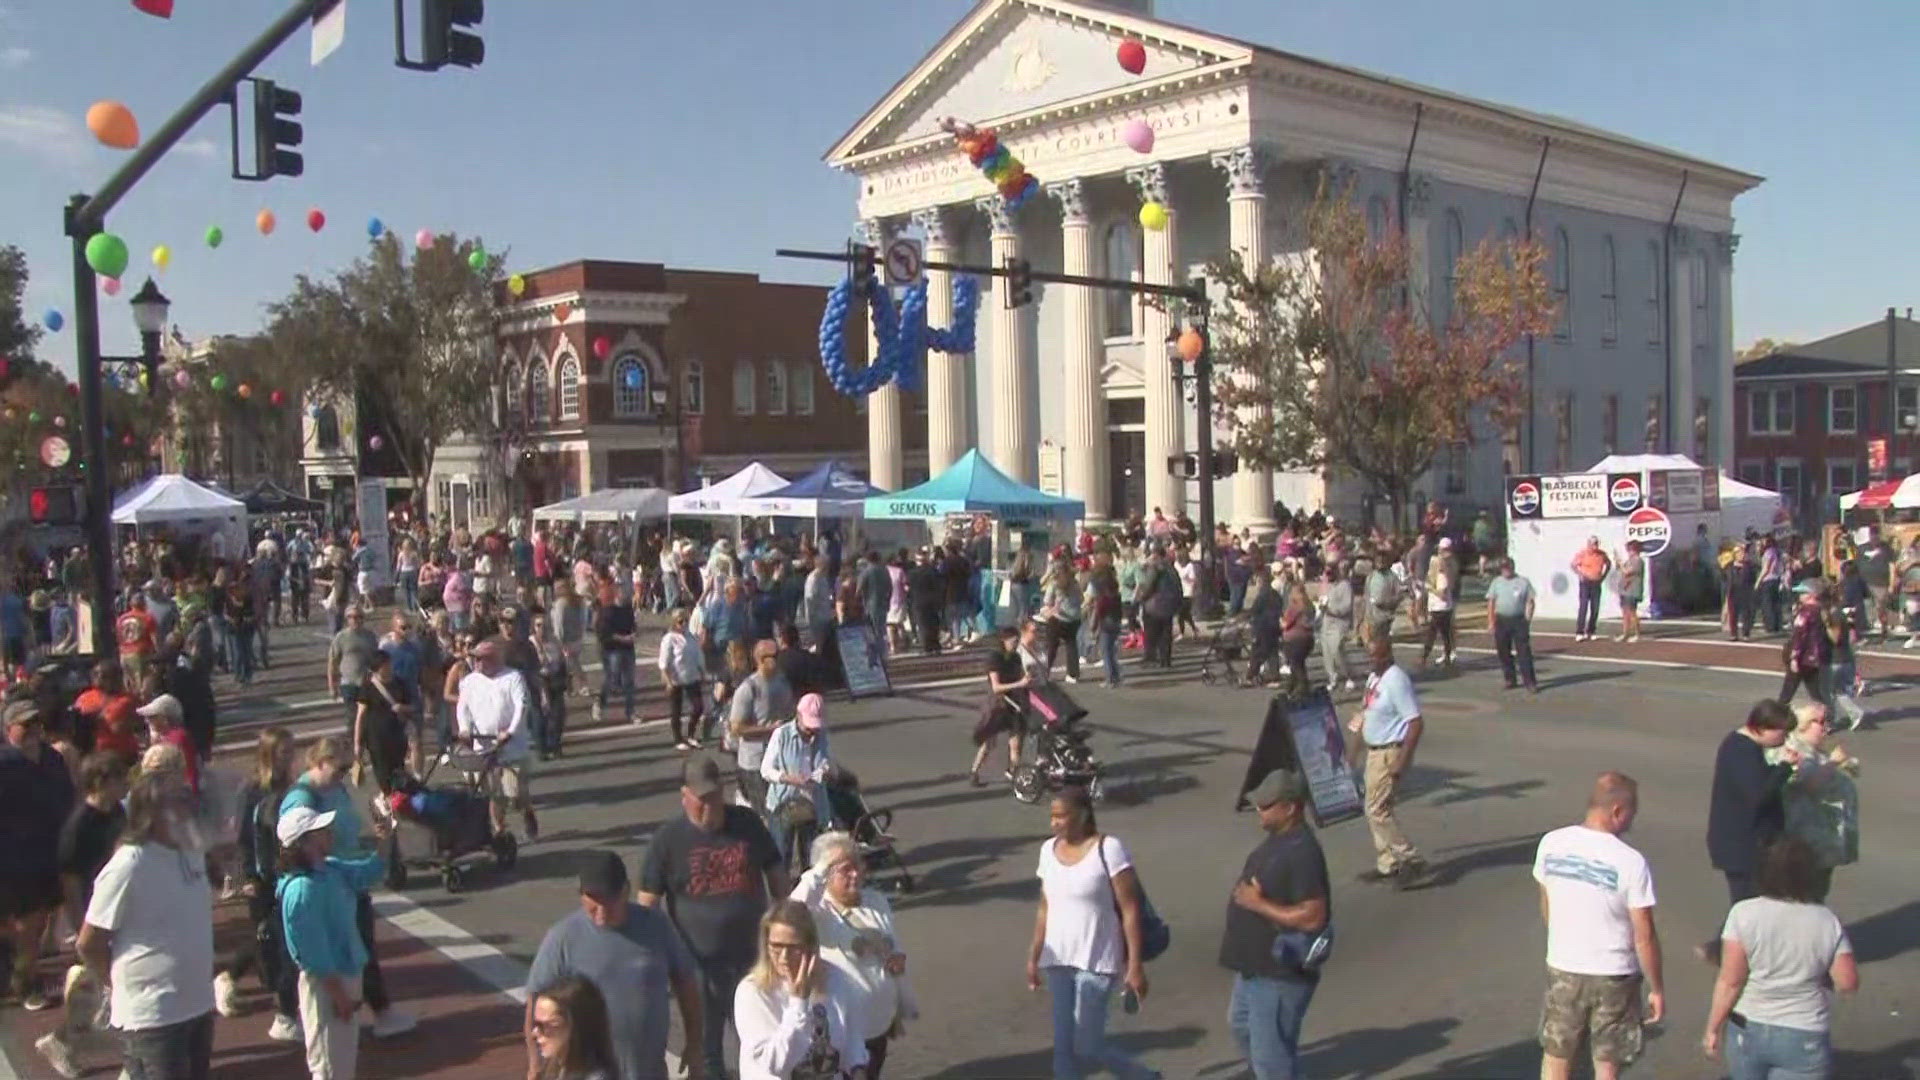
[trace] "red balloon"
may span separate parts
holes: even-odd
[[[123,437],[122,442],[124,446],[129,447],[134,446],[135,442],[133,435],[129,434]]]
[[[285,397],[282,391],[276,390],[270,392],[269,399],[270,403],[275,406],[279,406],[284,403]]]
[[[326,221],[325,215],[320,209],[316,208],[310,210],[307,215],[307,222],[309,229],[317,233],[324,228]]]
[[[10,374],[10,361],[8,358],[0,357],[0,379],[4,379]]]
[[[76,383],[68,383],[67,389],[70,396],[78,396],[80,392],[80,389]]]
[[[596,358],[603,360],[609,356],[612,348],[611,340],[603,335],[594,339],[592,343],[592,350]]]
[[[1129,38],[1121,42],[1117,50],[1117,59],[1120,66],[1129,73],[1137,75],[1143,72],[1146,65],[1147,55],[1143,44],[1136,39]]]

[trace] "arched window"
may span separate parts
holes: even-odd
[[[522,368],[518,363],[510,363],[506,376],[505,397],[507,416],[510,421],[517,422],[524,420],[525,378]]]
[[[756,382],[755,365],[750,361],[737,361],[732,372],[734,412],[738,415],[751,415],[755,412]]]
[[[562,419],[576,420],[580,418],[580,370],[577,360],[571,355],[563,360],[559,369],[559,391],[560,415]]]
[[[528,419],[530,424],[542,424],[551,421],[551,389],[549,369],[545,359],[536,359],[529,366],[527,380]]]
[[[1571,254],[1569,233],[1563,226],[1555,230],[1553,257],[1553,288],[1558,309],[1555,336],[1564,339],[1571,338],[1570,271]]]
[[[320,405],[314,412],[315,437],[318,448],[322,451],[339,451],[342,439],[337,410],[331,405]]]
[[[1463,223],[1458,211],[1449,209],[1445,217],[1445,225],[1443,254],[1446,286],[1444,303],[1446,320],[1450,321],[1456,316],[1459,284],[1459,263],[1464,253],[1464,232]]]
[[[704,374],[701,362],[696,359],[689,359],[683,363],[681,407],[686,414],[697,416],[703,414],[704,404]]]
[[[624,418],[636,417],[646,415],[650,410],[648,379],[646,369],[640,358],[633,355],[625,355],[616,360],[612,370],[614,406],[614,416]]]
[[[795,415],[812,415],[814,411],[814,367],[811,363],[797,362],[789,370],[789,386],[792,410]]]
[[[1105,274],[1109,277],[1125,280],[1141,270],[1141,239],[1137,230],[1130,222],[1120,221],[1109,225],[1105,233],[1103,250]],[[1103,290],[1105,337],[1129,337],[1136,333],[1134,322],[1134,295],[1118,290]]]
[[[1389,223],[1389,211],[1387,202],[1384,196],[1376,194],[1367,201],[1366,216],[1369,239],[1377,242],[1387,235]]]
[[[771,360],[766,363],[765,372],[766,399],[765,412],[771,415],[784,415],[788,410],[788,386],[785,362],[778,360]]]
[[[1649,344],[1657,345],[1663,341],[1664,309],[1662,299],[1662,291],[1665,278],[1661,243],[1651,240],[1647,243],[1648,291],[1646,300]]]
[[[1614,345],[1618,337],[1618,292],[1617,259],[1614,238],[1609,234],[1604,238],[1602,255],[1603,259],[1602,306],[1603,321],[1602,330],[1602,345]]]

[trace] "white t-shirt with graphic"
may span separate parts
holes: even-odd
[[[1570,825],[1545,834],[1538,846],[1532,875],[1546,891],[1548,906],[1548,941],[1546,961],[1550,968],[1567,973],[1607,976],[1636,974],[1640,969],[1634,946],[1630,910],[1654,907],[1655,898],[1650,869],[1644,856],[1617,836],[1582,825]]]

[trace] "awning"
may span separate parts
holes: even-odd
[[[111,518],[117,524],[139,525],[187,521],[225,521],[244,517],[247,508],[242,501],[179,474],[163,474],[151,478],[117,498]]]
[[[741,511],[743,517],[858,518],[862,516],[867,498],[887,495],[886,491],[871,485],[838,461],[830,460],[807,475],[767,494],[743,499],[741,505],[750,508]]]
[[[767,512],[754,509],[749,500],[778,490],[788,485],[788,480],[758,462],[753,462],[728,478],[711,485],[672,496],[669,502],[669,513],[675,516],[706,516],[735,517],[758,516]]]
[[[326,511],[326,505],[319,501],[305,498],[284,488],[271,480],[262,480],[240,496],[248,513],[255,515],[280,514],[317,514]]]
[[[1920,508],[1920,473],[1900,480],[1882,481],[1841,497],[1840,504],[1842,510],[1865,509],[1875,510]]]

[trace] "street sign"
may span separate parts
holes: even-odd
[[[1640,542],[1642,555],[1647,558],[1658,556],[1667,549],[1671,540],[1671,521],[1664,511],[1648,506],[1636,510],[1627,516],[1624,540]]]
[[[311,22],[311,66],[318,66],[343,44],[346,27],[346,0],[335,0],[331,5],[313,15]]]
[[[921,240],[910,238],[896,238],[887,245],[884,259],[886,283],[890,286],[909,286],[918,281],[922,273],[924,262],[924,252]]]

